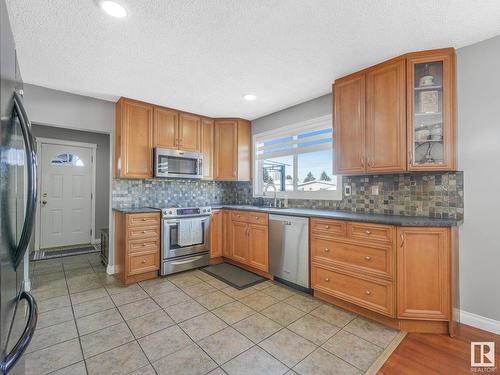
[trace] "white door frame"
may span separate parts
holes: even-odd
[[[95,225],[95,213],[96,179],[96,154],[97,144],[79,142],[39,137],[37,137],[36,140],[38,164],[37,165],[37,191],[41,192],[42,165],[41,167],[42,153],[42,145],[45,144],[69,146],[72,146],[91,149],[91,228],[92,232],[91,239],[91,243],[96,243],[95,234],[96,236]],[[37,204],[37,209],[35,221],[35,246],[34,250],[40,250],[41,210],[41,197],[39,193]]]

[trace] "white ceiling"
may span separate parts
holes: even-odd
[[[252,119],[331,92],[331,82],[336,78],[388,58],[410,51],[452,46],[461,47],[500,34],[500,0],[196,0],[118,0],[130,10],[127,19],[114,19],[103,13],[93,0],[7,0],[8,8],[14,32],[23,79],[29,83],[110,100],[125,96],[214,117],[235,116]],[[246,102],[241,96],[247,93],[258,94],[258,101]]]

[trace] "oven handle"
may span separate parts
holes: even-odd
[[[169,262],[173,265],[180,265],[193,262],[203,258],[205,256],[198,256],[196,257],[192,257],[188,259],[184,260],[175,261]]]
[[[180,220],[181,219],[164,219],[167,224],[179,224]],[[200,221],[205,221],[209,219],[209,216],[202,217]],[[192,218],[199,218],[199,216],[195,216]],[[186,218],[190,218],[192,217],[188,217]]]

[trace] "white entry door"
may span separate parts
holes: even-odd
[[[42,144],[40,207],[41,211],[40,218],[40,249],[80,244],[87,244],[91,242],[92,182],[92,149],[88,148],[65,145],[49,144]]]

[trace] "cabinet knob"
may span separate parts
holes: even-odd
[[[329,278],[325,278],[325,282],[329,282],[331,280]]]
[[[330,229],[330,226],[329,225],[325,225],[325,229]]]
[[[370,235],[372,232],[368,230],[367,230],[364,232],[368,235]]]
[[[325,252],[329,252],[329,248],[325,248],[324,251]]]
[[[147,221],[147,218],[144,218],[141,220],[146,221]]]
[[[259,220],[259,217],[257,216],[254,217],[256,218],[254,219]]]
[[[371,260],[371,256],[366,256],[363,258],[367,261]]]
[[[143,230],[142,233],[144,233],[144,234],[148,232],[145,230]]]
[[[371,291],[367,290],[365,292],[366,295],[371,295]]]
[[[142,261],[143,264],[147,262],[146,261],[144,258]]]

